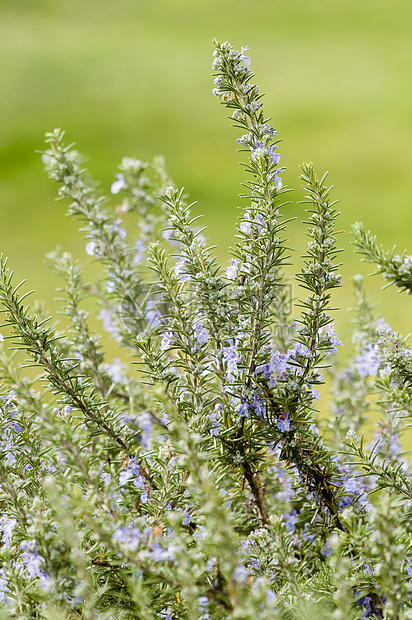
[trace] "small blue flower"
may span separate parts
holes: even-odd
[[[277,146],[276,144],[269,147],[268,152],[271,157],[274,164],[278,164],[280,160],[281,156],[279,153],[275,152]]]
[[[337,346],[343,346],[341,341],[338,337],[334,328],[334,324],[328,324],[325,329],[322,330],[322,335],[328,339],[330,346],[325,352],[327,354],[332,354],[337,352]]]
[[[333,550],[329,543],[329,539],[328,539],[321,549],[321,554],[326,557],[328,557],[333,554]]]
[[[278,176],[278,172],[280,172],[277,170],[274,178],[275,180],[275,187],[278,191],[279,190],[281,189],[283,185],[282,178]]]
[[[209,416],[211,420],[212,424],[212,426],[210,430],[210,435],[215,436],[216,436],[220,433],[220,429],[221,411],[222,407],[216,404],[215,411],[210,412]]]
[[[106,282],[106,291],[110,294],[114,292],[116,287],[115,282],[111,280],[110,280]]]
[[[170,348],[173,340],[173,333],[171,332],[165,332],[162,337],[161,344],[160,342],[160,347],[161,351],[164,351]]]
[[[244,220],[241,222],[240,226],[240,230],[244,233],[248,235],[250,235],[251,231],[251,226],[250,215],[247,211],[244,215]]]
[[[153,543],[152,548],[149,554],[151,558],[156,562],[160,562],[172,560],[174,559],[173,552],[170,550],[163,549],[158,543]]]
[[[129,470],[125,469],[127,470],[122,470],[119,476],[119,486],[123,486],[133,477],[133,473]]]
[[[368,344],[364,349],[362,354],[356,358],[358,372],[361,377],[376,376],[378,372],[381,362],[381,358],[378,345],[374,345]]]
[[[117,180],[113,182],[111,188],[111,192],[112,194],[116,194],[127,187],[124,176],[122,173],[115,175],[117,176]]]
[[[296,524],[298,521],[297,511],[295,510],[294,510],[290,513],[286,513],[285,516],[285,523],[286,529],[292,532],[296,531]]]
[[[236,347],[232,345],[233,346],[225,347],[223,349],[223,357],[227,364],[227,371],[232,375],[237,375],[239,371],[238,370],[237,364],[239,361],[239,356]]]
[[[237,410],[241,418],[242,417],[248,417],[248,410],[249,406],[246,401],[245,399],[244,402],[239,405]]]
[[[236,277],[237,272],[239,264],[240,261],[236,259],[231,259],[230,262],[230,266],[228,267],[226,272],[227,278],[234,280]]]
[[[253,407],[255,415],[260,419],[264,418],[266,414],[265,407],[265,401],[263,400],[259,400],[259,397],[257,393],[255,393],[251,407]]]
[[[101,475],[101,477],[103,481],[105,484],[109,484],[111,481],[111,477],[110,473],[104,472]]]
[[[240,58],[245,61],[244,62],[247,69],[250,70],[250,64],[251,62],[249,57],[245,55],[245,52],[249,50],[249,49],[246,45],[245,47],[241,47],[241,54]]]
[[[121,238],[122,239],[124,239],[127,235],[126,231],[119,225],[122,223],[122,219],[121,218],[117,218],[114,222],[112,228],[113,232],[117,232]]]
[[[191,516],[187,507],[184,512],[183,519],[182,523],[184,524],[182,525],[189,525],[191,522]]]
[[[233,573],[233,577],[236,583],[245,583],[249,574],[247,570],[244,565],[239,565],[241,566],[236,567]]]
[[[344,480],[343,484],[344,488],[347,493],[356,495],[361,493],[362,492],[362,488],[360,480],[357,478],[351,478],[347,477],[346,480]]]
[[[86,253],[90,256],[94,256],[96,251],[97,246],[96,242],[92,241],[91,241],[86,244],[85,249]]]
[[[282,432],[287,432],[294,429],[296,427],[292,426],[291,428],[291,422],[289,418],[290,414],[290,412],[285,412],[283,415],[284,417],[277,420],[276,425],[278,429]]]
[[[203,344],[207,343],[209,339],[209,335],[207,331],[203,326],[203,321],[200,320],[199,319],[195,325],[195,337],[199,344]],[[201,318],[201,315],[198,316]]]

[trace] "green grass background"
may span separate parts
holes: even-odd
[[[320,174],[329,169],[335,197],[340,198],[343,257],[344,289],[335,299],[344,308],[350,304],[350,275],[370,271],[351,250],[349,229],[352,221],[363,220],[387,247],[397,243],[401,251],[409,245],[412,253],[412,148],[412,3],[408,0],[108,0],[4,0],[0,2],[0,250],[8,256],[18,278],[27,277],[38,298],[43,298],[51,309],[57,278],[48,271],[43,256],[58,245],[84,259],[84,243],[75,223],[64,216],[66,206],[54,200],[57,188],[46,178],[37,150],[43,148],[43,133],[61,126],[89,160],[89,168],[107,192],[123,155],[149,159],[160,152],[165,156],[172,178],[198,201],[197,213],[203,213],[209,239],[218,245],[218,257],[226,262],[240,203],[238,195],[243,177],[235,142],[238,136],[212,94],[211,63],[212,38],[231,41],[237,47],[248,44],[256,81],[266,93],[265,108],[282,138],[282,164],[288,167],[283,179],[295,189],[287,214],[298,218],[287,230],[297,266],[304,247],[303,207],[296,203],[302,196],[298,179],[298,164],[312,160]],[[394,290],[378,291],[383,282],[377,278],[367,285],[377,291],[374,297],[393,326],[406,334],[410,329],[410,300]],[[343,308],[338,315],[340,334],[348,334],[348,313]]]

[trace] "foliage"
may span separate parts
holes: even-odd
[[[59,197],[70,201],[68,214],[80,220],[86,236],[86,252],[99,268],[99,276],[87,283],[82,267],[61,251],[49,256],[63,280],[63,308],[69,326],[59,332],[37,307],[31,311],[3,258],[0,265],[0,295],[5,322],[1,358],[0,531],[0,592],[3,618],[169,619],[412,618],[411,487],[408,462],[401,453],[399,437],[411,412],[412,352],[372,310],[359,277],[355,278],[356,321],[352,355],[343,369],[337,362],[339,341],[331,315],[331,291],[341,285],[335,227],[338,215],[324,176],[319,181],[311,164],[303,164],[301,179],[307,194],[308,247],[295,280],[304,291],[296,318],[291,311],[292,284],[282,270],[289,260],[283,214],[287,189],[282,185],[278,135],[264,115],[259,87],[253,84],[247,52],[217,42],[213,60],[216,94],[243,135],[238,139],[247,176],[235,247],[228,268],[221,267],[191,216],[186,195],[169,181],[161,158],[149,165],[125,157],[111,193],[123,195],[116,214],[89,178],[74,147],[65,146],[61,130],[49,134],[43,159],[50,178],[59,183]],[[374,240],[357,225],[355,242],[366,259],[375,262],[391,282],[408,290],[409,271],[400,267],[398,257],[377,248]],[[104,338],[95,332],[84,301],[94,296],[104,328],[119,347],[119,357],[108,364]],[[372,446],[358,439],[372,407],[379,407],[382,414]],[[322,419],[315,408],[325,372],[332,392],[330,417]],[[22,374],[20,349],[41,374],[32,379]]]

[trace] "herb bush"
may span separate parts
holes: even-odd
[[[286,204],[276,132],[265,117],[259,87],[251,83],[250,58],[227,43],[217,44],[213,57],[215,93],[242,134],[238,141],[245,162],[246,192],[229,267],[221,267],[191,217],[186,195],[170,182],[160,157],[150,165],[125,157],[111,191],[123,196],[116,213],[87,175],[73,146],[65,146],[61,130],[49,134],[43,160],[50,178],[59,184],[58,197],[70,200],[68,214],[80,220],[87,239],[86,252],[101,271],[91,282],[85,281],[82,267],[66,253],[56,252],[49,257],[63,280],[63,307],[69,327],[64,332],[49,323],[38,306],[30,310],[3,258],[0,265],[0,295],[4,319],[1,354],[0,549],[0,618],[175,619],[412,618],[411,481],[399,439],[412,412],[412,351],[371,309],[360,277],[354,278],[355,318],[351,360],[338,366],[338,339],[330,313],[331,290],[341,285],[334,227],[338,215],[323,176],[319,181],[311,165],[303,164],[301,179],[307,194],[308,243],[302,270],[294,276],[304,294],[293,317],[290,280],[283,274],[289,251],[284,235],[287,222],[280,212]],[[411,257],[384,251],[359,223],[353,233],[358,250],[389,282],[410,293],[412,289]],[[91,326],[84,300],[95,297],[104,329],[122,350],[121,357],[108,364],[104,340]],[[370,409],[376,407],[382,412],[373,443],[366,448],[361,434]],[[318,385],[328,381],[332,395],[330,413],[318,418]],[[20,349],[41,374],[30,379],[22,371]]]

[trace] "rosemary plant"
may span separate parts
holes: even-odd
[[[58,197],[69,201],[68,214],[79,220],[86,240],[85,251],[99,273],[88,282],[86,269],[65,252],[48,255],[63,284],[59,291],[64,322],[53,325],[37,305],[29,306],[4,257],[0,262],[0,298],[3,321],[0,348],[0,618],[18,619],[151,620],[295,619],[310,618],[411,620],[412,616],[412,550],[410,466],[399,441],[412,413],[412,353],[406,342],[374,313],[359,276],[355,277],[355,330],[342,364],[338,357],[339,339],[333,317],[333,290],[341,285],[335,225],[339,215],[324,175],[319,179],[310,163],[302,166],[300,179],[306,193],[308,245],[303,254],[303,267],[293,278],[303,295],[291,304],[291,282],[283,271],[290,260],[287,230],[287,188],[282,184],[278,134],[263,111],[262,94],[253,81],[247,49],[215,42],[213,91],[242,135],[237,138],[246,176],[243,203],[228,266],[220,265],[192,215],[187,195],[169,179],[161,157],[150,165],[125,157],[111,188],[118,205],[102,194],[59,129],[48,135],[43,160],[49,177],[59,185]],[[383,251],[361,225],[355,225],[357,249],[392,283],[411,292],[410,257]],[[362,435],[370,410],[381,411],[372,443]],[[330,412],[318,411],[319,385],[330,383]],[[105,333],[99,333],[92,308],[97,309]],[[24,372],[27,365],[37,368],[36,374]],[[109,359],[115,346],[119,357]]]

